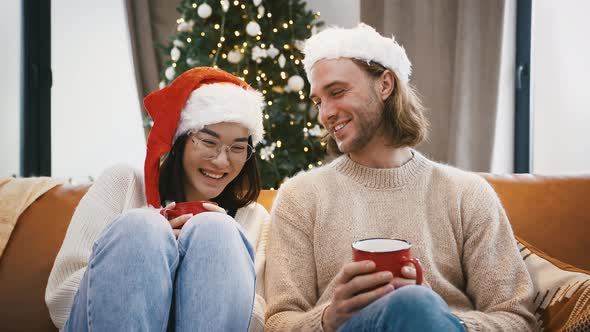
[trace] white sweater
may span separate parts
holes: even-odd
[[[75,211],[49,277],[45,298],[53,323],[61,330],[69,316],[74,297],[87,267],[94,243],[99,237],[102,232],[118,215],[127,210],[135,208],[146,207],[143,174],[128,166],[122,165],[117,165],[106,170],[97,180],[82,199]],[[248,239],[256,250],[255,267],[257,278],[256,295],[250,327],[250,331],[262,331],[264,327],[264,317],[265,303],[263,291],[265,260],[265,251],[270,218],[267,210],[256,202],[238,210],[235,219],[245,230]]]

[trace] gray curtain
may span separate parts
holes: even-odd
[[[499,102],[501,63],[506,0],[414,0],[361,0],[361,21],[373,26],[384,35],[395,35],[397,41],[404,46],[413,65],[411,83],[415,85],[427,108],[432,127],[429,141],[418,148],[434,159],[469,170],[487,172],[491,171],[496,128],[496,121]]]
[[[126,0],[126,6],[135,73],[138,96],[140,101],[142,117],[144,123],[148,116],[143,107],[143,98],[153,91],[158,89],[159,80],[159,73],[161,72],[164,57],[160,51],[156,49],[157,43],[166,43],[175,30],[176,24],[176,20],[180,15],[176,10],[178,0]],[[146,136],[150,128],[144,125],[144,129]]]

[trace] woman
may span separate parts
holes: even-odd
[[[50,275],[45,298],[53,321],[58,328],[68,331],[166,331],[242,331],[263,329],[264,300],[260,290],[255,294],[256,272],[264,273],[265,226],[270,221],[267,211],[255,202],[261,187],[253,148],[263,137],[262,117],[263,97],[238,78],[220,70],[209,68],[196,68],[184,73],[168,86],[145,97],[144,103],[154,122],[148,138],[144,176],[127,166],[116,166],[107,170],[93,185],[77,207]],[[208,211],[193,216],[189,213],[168,221],[161,215],[159,207],[174,208],[175,202],[210,200],[218,204],[203,204]],[[257,253],[255,266],[253,245]]]

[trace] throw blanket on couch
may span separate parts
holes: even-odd
[[[62,183],[62,182],[53,178],[45,177],[34,177],[30,178],[0,178],[0,259],[21,213],[27,209],[29,205],[33,203],[36,199],[52,188]]]
[[[522,239],[516,236],[518,246],[532,279],[535,291],[534,302],[534,312],[538,322],[537,331],[562,331],[566,332],[583,331],[590,331],[590,273],[567,264],[551,257]]]

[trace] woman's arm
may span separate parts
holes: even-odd
[[[261,204],[253,204],[242,209],[236,216],[236,221],[243,226],[247,237],[255,249],[256,254],[255,258],[256,290],[249,332],[260,332],[264,330],[264,316],[266,307],[266,303],[264,295],[264,276],[266,261],[266,249],[268,240],[270,225],[270,217],[266,209]]]
[[[87,266],[94,242],[98,239],[103,230],[113,221],[115,217],[127,209],[145,205],[145,197],[142,176],[131,167],[123,165],[118,165],[105,170],[81,200],[75,211],[49,277],[45,298],[51,317],[56,327],[61,329],[68,318],[73,300]]]

